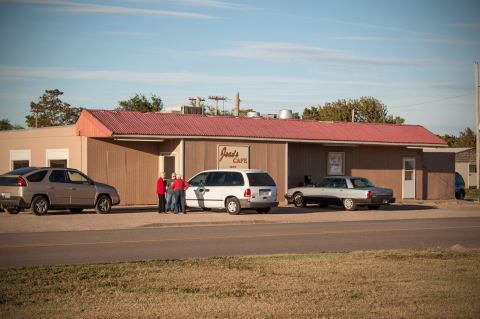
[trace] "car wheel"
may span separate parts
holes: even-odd
[[[83,210],[83,208],[70,208],[70,211],[73,213],[81,213]]]
[[[49,207],[49,203],[46,197],[42,196],[38,196],[34,198],[31,205],[31,210],[33,214],[38,215],[45,215],[48,211]]]
[[[371,210],[378,210],[380,207],[380,205],[368,205],[368,209]]]
[[[357,207],[357,206],[354,200],[349,198],[345,198],[347,199],[343,199],[343,205],[345,209],[345,210],[350,211],[355,211]]]
[[[270,209],[271,208],[263,208],[255,210],[257,211],[257,213],[261,214],[265,214],[269,213]]]
[[[302,193],[296,193],[293,198],[293,202],[295,207],[305,207],[306,205],[306,203]]]
[[[233,198],[228,198],[226,202],[226,209],[228,213],[232,215],[236,215],[239,214],[240,210],[240,204],[237,198],[231,197]]]
[[[106,195],[101,195],[98,199],[95,208],[97,213],[100,214],[105,214],[110,212],[111,208],[111,199]]]
[[[21,210],[17,207],[13,207],[9,208],[6,208],[7,212],[10,214],[18,214],[20,211]]]

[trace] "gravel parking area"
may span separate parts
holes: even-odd
[[[338,207],[319,208],[315,206],[310,206],[306,208],[296,208],[292,206],[282,206],[274,209],[268,214],[258,214],[254,211],[246,211],[239,215],[233,216],[221,211],[189,211],[187,215],[179,214],[157,214],[155,206],[145,207],[115,207],[110,214],[100,215],[91,210],[76,214],[68,211],[54,211],[45,216],[36,216],[27,211],[14,215],[0,212],[0,233],[59,231],[71,231],[115,229],[125,229],[141,227],[170,227],[235,224],[274,223],[332,222],[339,221],[384,220],[427,218],[472,217],[480,216],[480,205],[469,202],[448,201],[434,202],[417,202],[404,202],[388,206],[376,211],[362,209],[354,212],[348,212]]]

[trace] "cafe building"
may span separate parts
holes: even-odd
[[[181,173],[187,180],[199,172],[206,169],[239,168],[262,169],[268,171],[278,185],[278,200],[282,201],[286,188],[317,182],[320,178],[330,175],[350,175],[366,177],[378,186],[392,188],[397,199],[454,199],[454,179],[455,159],[453,154],[446,152],[424,152],[424,149],[434,149],[446,147],[446,143],[431,132],[419,125],[404,125],[333,122],[255,117],[213,116],[189,114],[154,113],[102,110],[84,110],[75,125],[59,127],[8,131],[0,132],[0,173],[22,166],[49,166],[77,168],[95,180],[115,186],[119,192],[122,205],[143,205],[156,203],[156,180],[160,172],[165,171],[168,176],[173,172]]]

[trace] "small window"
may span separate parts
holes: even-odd
[[[208,173],[201,173],[192,178],[189,182],[190,186],[203,186],[206,184],[206,180],[208,175]]]
[[[49,177],[49,181],[51,182],[58,183],[66,183],[65,171],[61,170],[53,170]]]
[[[475,173],[477,172],[476,165],[474,164],[469,164],[469,173]]]
[[[225,186],[225,181],[227,173],[228,172],[211,172],[208,177],[206,185],[209,186]]]
[[[271,176],[267,173],[247,173],[247,178],[248,176],[250,186],[276,186],[275,182]]]
[[[47,170],[43,170],[32,174],[27,177],[27,180],[31,182],[41,182],[43,180],[47,173]]]
[[[226,174],[224,186],[243,186],[244,184],[244,180],[242,174],[238,172],[229,172]]]
[[[352,178],[351,181],[353,185],[354,188],[361,188],[370,187],[374,187],[374,186],[368,179],[364,178]]]
[[[13,170],[19,169],[22,168],[29,167],[29,160],[13,160],[12,162],[12,166]]]
[[[67,168],[67,160],[49,160],[49,167],[56,168]]]
[[[341,178],[334,178],[336,179],[332,179],[332,183],[331,187],[336,188],[347,188],[347,184],[345,179]]]
[[[88,184],[90,183],[87,177],[83,175],[78,172],[74,171],[67,171],[67,173],[68,179],[70,183],[79,184]]]

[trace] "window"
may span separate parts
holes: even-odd
[[[27,177],[27,180],[31,182],[41,182],[44,178],[46,176],[47,172],[46,170],[43,170],[32,174]]]
[[[347,188],[347,184],[345,179],[343,178],[334,178],[336,179],[332,179],[332,183],[331,187],[336,188]]]
[[[474,164],[469,164],[469,173],[475,173],[477,172],[476,165]]]
[[[368,179],[364,178],[352,178],[351,181],[354,188],[375,187],[374,186]]]
[[[247,176],[249,180],[250,186],[276,186],[276,183],[268,173],[247,173]]]
[[[67,160],[49,160],[49,167],[56,168],[67,168]]]
[[[238,172],[230,172],[226,173],[225,181],[224,185],[227,186],[243,186],[244,184],[244,180],[242,174]]]
[[[90,184],[90,182],[88,178],[78,172],[74,171],[67,171],[67,173],[68,179],[70,183],[79,184],[86,184],[86,185]]]
[[[6,175],[23,175],[27,174],[36,170],[38,168],[30,167],[24,167],[22,168],[16,169],[5,174]]]
[[[53,170],[49,177],[49,181],[51,182],[58,183],[66,183],[65,171],[61,170]]]
[[[203,186],[206,184],[206,180],[208,175],[208,173],[201,173],[192,178],[189,182],[190,186]]]
[[[316,186],[319,187],[328,188],[332,187],[332,180],[327,178],[324,179],[322,179],[319,183],[318,182]]]
[[[225,180],[227,173],[228,172],[211,172],[208,177],[206,185],[209,186],[224,186],[225,184]]]
[[[21,168],[29,167],[29,160],[13,160],[12,162],[12,166],[13,170],[15,170]]]

